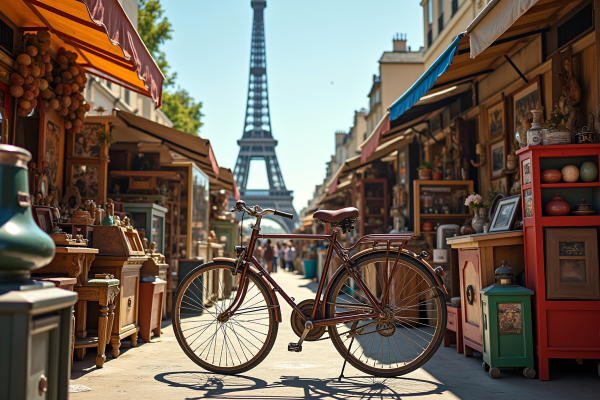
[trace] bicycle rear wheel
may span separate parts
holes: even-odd
[[[335,347],[344,359],[348,354],[348,362],[361,371],[375,376],[388,377],[403,375],[413,371],[422,366],[435,353],[443,339],[446,325],[447,311],[443,295],[430,271],[417,261],[406,255],[401,254],[398,261],[397,272],[390,280],[390,293],[382,313],[379,317],[352,323],[337,324],[329,327],[329,333]],[[326,314],[328,319],[354,313],[371,313],[373,308],[364,293],[350,277],[347,271],[343,271],[335,280],[327,297]],[[357,260],[360,276],[373,295],[381,302],[387,277],[391,271],[398,253],[390,252],[386,262],[386,251],[366,255]]]
[[[230,306],[242,284],[238,283],[240,275],[233,277],[231,273],[232,263],[207,263],[190,272],[179,285],[173,305],[172,322],[176,337],[181,347],[189,358],[204,369],[221,374],[235,374],[247,371],[259,364],[268,355],[274,344],[278,329],[278,323],[275,316],[274,302],[261,279],[249,269],[247,273],[248,290],[242,304],[233,316],[222,318],[222,313]]]

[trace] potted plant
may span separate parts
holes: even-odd
[[[474,193],[466,197],[465,204],[474,211],[474,215],[471,224],[476,233],[483,233],[483,229],[484,225],[489,223],[486,204],[482,196],[478,194]]]
[[[419,179],[424,180],[431,180],[432,178],[432,169],[431,171],[432,166],[432,162],[428,161],[424,161],[418,168],[419,175]]]
[[[443,178],[443,172],[441,169],[437,169],[437,168],[433,170],[432,175],[432,179],[435,180],[442,180]]]

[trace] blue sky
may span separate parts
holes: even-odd
[[[276,150],[287,188],[294,191],[294,204],[298,212],[312,196],[315,185],[323,181],[326,163],[334,151],[334,131],[348,129],[352,123],[354,110],[367,106],[367,94],[371,86],[373,74],[378,74],[378,61],[382,52],[392,50],[392,37],[398,32],[408,34],[408,43],[413,49],[423,45],[422,10],[418,0],[268,0],[265,12],[266,51],[272,131],[279,143]],[[174,29],[173,39],[164,46],[169,63],[178,74],[177,84],[190,92],[194,98],[203,102],[204,124],[200,135],[211,140],[219,164],[233,170],[238,151],[237,140],[242,136],[248,80],[252,14],[249,0],[161,0],[166,14]],[[250,182],[259,185],[264,181],[265,171],[251,170]]]

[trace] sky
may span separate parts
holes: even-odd
[[[287,189],[294,191],[294,205],[298,213],[312,197],[315,185],[322,183],[325,176],[326,164],[335,150],[334,132],[341,130],[347,133],[353,122],[354,111],[369,105],[367,95],[371,87],[373,74],[379,74],[379,59],[384,51],[392,51],[392,39],[397,32],[407,34],[407,45],[415,49],[423,45],[423,21],[421,3],[415,0],[267,0],[265,25],[267,69],[272,133],[278,144],[276,151]],[[162,47],[173,70],[178,74],[177,85],[188,90],[195,99],[203,102],[203,124],[199,135],[211,141],[218,164],[234,170],[238,152],[237,140],[242,137],[247,93],[252,22],[251,0],[161,0],[166,15],[173,27],[173,39]],[[249,189],[267,188],[265,170],[250,167]]]

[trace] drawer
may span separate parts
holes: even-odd
[[[446,329],[456,332],[457,328],[457,315],[453,313],[448,313],[447,318],[447,324]]]
[[[130,276],[123,276],[122,281],[122,290],[121,315],[122,327],[133,323],[137,323],[137,300],[138,275],[132,275]]]

